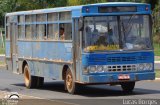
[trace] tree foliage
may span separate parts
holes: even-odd
[[[155,8],[155,7],[158,2],[158,0],[0,0],[0,26],[2,26],[4,19],[4,17],[5,13],[9,12],[18,11],[30,10],[46,8],[60,7],[67,6],[81,5],[88,4],[96,3],[109,2],[123,2],[121,1],[126,2],[143,2],[150,3],[152,5],[152,9]]]

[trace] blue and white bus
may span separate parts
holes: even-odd
[[[99,84],[115,84],[120,85],[125,92],[132,92],[135,86],[135,81],[148,80],[155,80],[154,63],[154,55],[152,43],[152,29],[151,8],[149,4],[137,3],[131,3],[115,2],[113,3],[102,3],[79,6],[65,7],[45,9],[26,11],[7,13],[5,18],[6,28],[6,57],[7,69],[15,73],[24,74],[25,87],[30,88],[37,88],[43,85],[45,77],[58,80],[64,80],[65,88],[71,94],[75,93],[80,84],[82,85]]]

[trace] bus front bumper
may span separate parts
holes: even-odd
[[[153,72],[149,72],[145,73],[130,73],[126,74],[129,75],[130,79],[125,80],[124,78],[124,80],[120,80],[119,78],[120,77],[118,76],[122,74],[113,74],[101,75],[83,75],[83,77],[81,83],[87,84],[98,83],[117,83],[126,81],[130,82],[128,81],[133,81],[148,80],[154,80],[155,78],[155,73]]]

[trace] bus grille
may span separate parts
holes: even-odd
[[[130,71],[137,71],[137,65],[133,64],[131,65],[110,65],[106,67],[108,68],[106,68],[108,72],[122,72],[125,71],[123,72]]]

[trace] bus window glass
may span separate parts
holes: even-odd
[[[32,25],[26,25],[25,28],[25,33],[26,39],[31,39],[32,33]]]
[[[60,28],[59,32],[60,36],[59,35],[60,38],[58,39],[63,40],[71,40],[72,38],[72,24],[70,23],[62,23],[64,24],[60,24]]]
[[[25,18],[26,22],[35,22],[36,20],[36,16],[34,15],[26,15]]]
[[[65,36],[65,40],[71,40],[72,38],[72,24],[70,23],[66,23],[68,24],[64,24],[64,26],[65,32],[64,30]]]
[[[51,39],[58,40],[59,35],[58,34],[58,24],[48,24],[48,39]]]
[[[83,37],[83,46],[85,46],[85,50],[91,49],[91,50],[96,47],[97,49],[94,50],[110,50],[119,49],[119,44],[118,46],[119,42],[118,29],[117,25],[118,27],[117,17],[115,16],[99,16],[97,17],[85,17],[84,23],[85,23],[84,29],[84,33],[85,35]],[[112,47],[112,48],[109,47],[113,46]]]
[[[24,26],[20,25],[18,27],[18,39],[22,39],[23,31],[23,27]]]
[[[32,27],[32,36],[33,40],[37,39],[36,28],[36,24],[33,24]]]
[[[46,20],[46,14],[37,14],[36,17],[37,22],[45,22]]]
[[[36,28],[37,28],[37,32],[36,30],[37,34],[36,32],[37,36],[37,39],[44,39],[42,38],[46,37],[46,28],[45,24],[38,24]]]
[[[128,50],[139,50],[150,49],[152,48],[150,35],[151,33],[151,31],[149,17],[148,15],[131,15],[125,16],[127,15],[123,16],[109,16],[85,17],[84,22],[84,28],[83,43],[84,51],[106,51],[106,50],[110,51],[121,50],[119,49]],[[119,26],[118,24],[119,22]]]
[[[61,12],[59,14],[61,22],[62,21],[71,20],[71,12]]]
[[[57,21],[58,19],[58,13],[49,13],[48,16],[48,21]]]
[[[145,15],[133,15],[129,16],[121,16],[121,24],[122,22],[121,32],[124,38],[124,49],[129,50],[147,49],[149,49],[151,48],[150,31],[149,16]]]
[[[25,21],[28,22],[32,22],[32,18],[31,15],[26,15],[25,17]]]
[[[18,23],[23,23],[24,21],[24,17],[25,16],[21,15],[19,16],[18,17]]]

